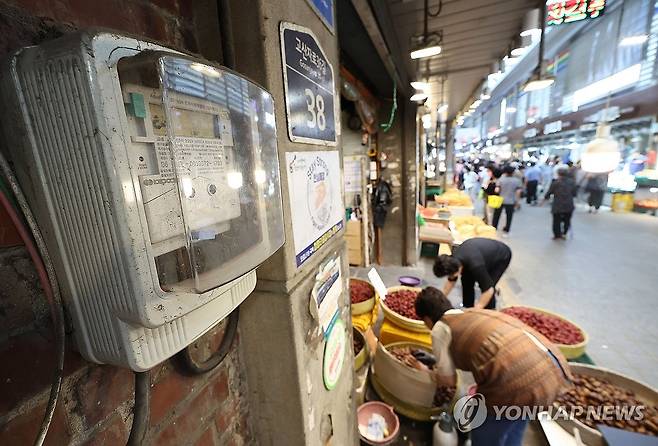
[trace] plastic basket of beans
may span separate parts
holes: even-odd
[[[382,307],[386,318],[395,324],[406,329],[417,332],[428,332],[429,330],[416,314],[415,309],[415,303],[417,296],[422,289],[415,287],[397,286],[388,288],[386,298],[381,301]]]
[[[573,385],[554,402],[555,409],[570,416],[556,417],[556,421],[571,433],[576,426],[580,431],[584,430],[588,437],[597,437],[602,441],[598,444],[605,444],[595,426],[602,425],[646,435],[658,436],[658,392],[649,386],[631,378],[607,369],[590,365],[571,363],[571,370],[574,375]]]
[[[364,280],[354,278],[350,278],[349,285],[350,289],[351,309],[351,315],[358,315],[370,312],[374,307],[377,296],[378,297],[373,286],[368,282]]]
[[[585,351],[588,340],[588,335],[582,328],[562,316],[540,308],[521,306],[504,307],[501,311],[520,320],[544,336],[550,341],[557,345],[563,354],[568,359],[574,359],[583,355]]]

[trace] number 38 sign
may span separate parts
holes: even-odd
[[[336,145],[337,139],[336,130],[334,73],[333,68],[311,30],[290,23],[282,22],[280,26],[284,79],[286,110],[288,121],[288,133],[291,141],[313,144]]]

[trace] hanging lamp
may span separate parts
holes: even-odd
[[[542,2],[542,27],[539,45],[539,51],[538,64],[530,78],[523,88],[524,92],[538,91],[546,88],[552,85],[555,81],[555,77],[546,75],[542,76],[544,65],[544,49],[545,39],[546,23],[545,19],[546,13],[546,2]]]
[[[439,55],[442,51],[441,43],[443,39],[443,35],[442,31],[430,33],[428,31],[428,17],[437,17],[441,12],[443,4],[442,0],[439,0],[439,5],[438,10],[434,13],[430,13],[429,8],[429,0],[424,0],[424,29],[422,39],[418,45],[411,50],[410,55],[411,59],[418,59],[431,57]]]

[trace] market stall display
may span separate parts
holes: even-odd
[[[634,200],[634,210],[641,212],[652,212],[655,216],[658,209],[658,199],[643,199],[639,200]]]
[[[567,359],[574,359],[584,354],[588,339],[587,333],[577,325],[563,317],[542,309],[530,307],[516,306],[502,309],[501,311],[520,320],[544,336],[559,347],[561,351]]]
[[[649,435],[658,436],[658,392],[653,388],[620,374],[598,367],[580,364],[571,364],[571,368],[574,375],[574,386],[558,398],[554,405],[576,415],[576,420],[559,420],[559,423],[570,431],[577,427],[600,436],[599,432],[595,428],[597,424],[603,424],[621,429]],[[611,416],[602,416],[605,407],[624,408],[628,411],[639,406],[643,406],[642,417],[636,416],[623,417]],[[595,414],[587,419],[586,412],[581,414],[579,410],[571,410],[572,406],[588,408]]]
[[[354,370],[359,370],[366,362],[368,355],[368,348],[365,339],[364,335],[357,329],[353,327],[353,339],[354,365]]]
[[[386,299],[381,301],[382,307],[386,318],[395,324],[405,329],[417,332],[427,332],[429,331],[425,325],[418,317],[415,313],[414,305],[418,294],[422,288],[400,286],[388,288]]]
[[[450,227],[455,243],[460,243],[468,239],[476,237],[482,237],[496,239],[497,237],[495,228],[485,223],[480,217],[470,216],[455,216],[450,219]]]
[[[376,293],[374,287],[368,282],[360,279],[350,278],[349,285],[350,289],[351,311],[352,315],[358,315],[370,312],[374,307],[376,299]]]
[[[448,206],[465,207],[472,207],[473,204],[471,199],[465,192],[455,189],[450,189],[441,195],[435,195],[435,202],[440,205]]]

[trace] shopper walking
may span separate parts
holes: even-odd
[[[602,203],[604,195],[607,189],[607,184],[608,174],[589,174],[586,179],[585,191],[590,195],[588,197],[589,213],[597,213]]]
[[[463,176],[464,189],[468,195],[471,199],[472,204],[476,207],[477,203],[478,196],[480,188],[480,182],[479,175],[477,174],[472,166],[465,166],[464,169],[464,178]]]
[[[553,182],[550,187],[545,196],[545,201],[553,197],[551,212],[553,217],[553,240],[559,240],[564,239],[570,228],[572,215],[574,210],[574,198],[577,193],[577,187],[573,179],[566,168],[558,170],[558,179]]]
[[[496,195],[497,185],[497,181],[501,174],[501,172],[493,164],[487,167],[485,175],[482,182],[483,197],[483,219],[485,223],[489,224],[489,214],[488,197],[491,195]]]
[[[536,165],[533,161],[525,171],[524,176],[525,185],[526,189],[526,202],[533,205],[537,203],[537,193],[538,187],[542,176],[541,169]]]
[[[507,236],[511,228],[512,219],[515,209],[519,206],[522,187],[522,183],[520,179],[513,176],[515,171],[514,167],[508,165],[504,169],[504,175],[498,181],[498,193],[503,199],[503,205],[499,208],[495,209],[492,224],[497,230],[502,211],[504,210],[506,215],[506,222],[503,231],[503,237]]]
[[[488,408],[488,415],[481,426],[475,426],[470,435],[473,446],[495,445],[506,446],[521,446],[528,420],[521,416],[513,420],[495,417],[495,410],[503,406],[519,406],[523,413],[537,407],[551,407],[554,401],[570,384],[572,377],[568,363],[558,348],[542,335],[518,320],[503,313],[482,309],[457,310],[453,308],[446,296],[436,288],[429,287],[420,292],[415,304],[416,313],[431,331],[432,351],[436,361],[433,372],[437,386],[456,385],[456,369],[472,372],[477,385],[477,392],[484,397],[482,402]],[[424,365],[417,361],[417,369],[427,369]]]
[[[455,248],[452,255],[442,255],[437,258],[433,267],[434,274],[439,278],[448,276],[443,291],[445,295],[449,295],[457,281],[461,276],[463,306],[468,308],[472,307],[492,309],[496,309],[496,286],[509,265],[512,257],[511,249],[505,244],[496,240],[476,237],[465,241],[460,246]],[[476,305],[475,301],[475,286],[476,282],[481,290],[481,295]]]

